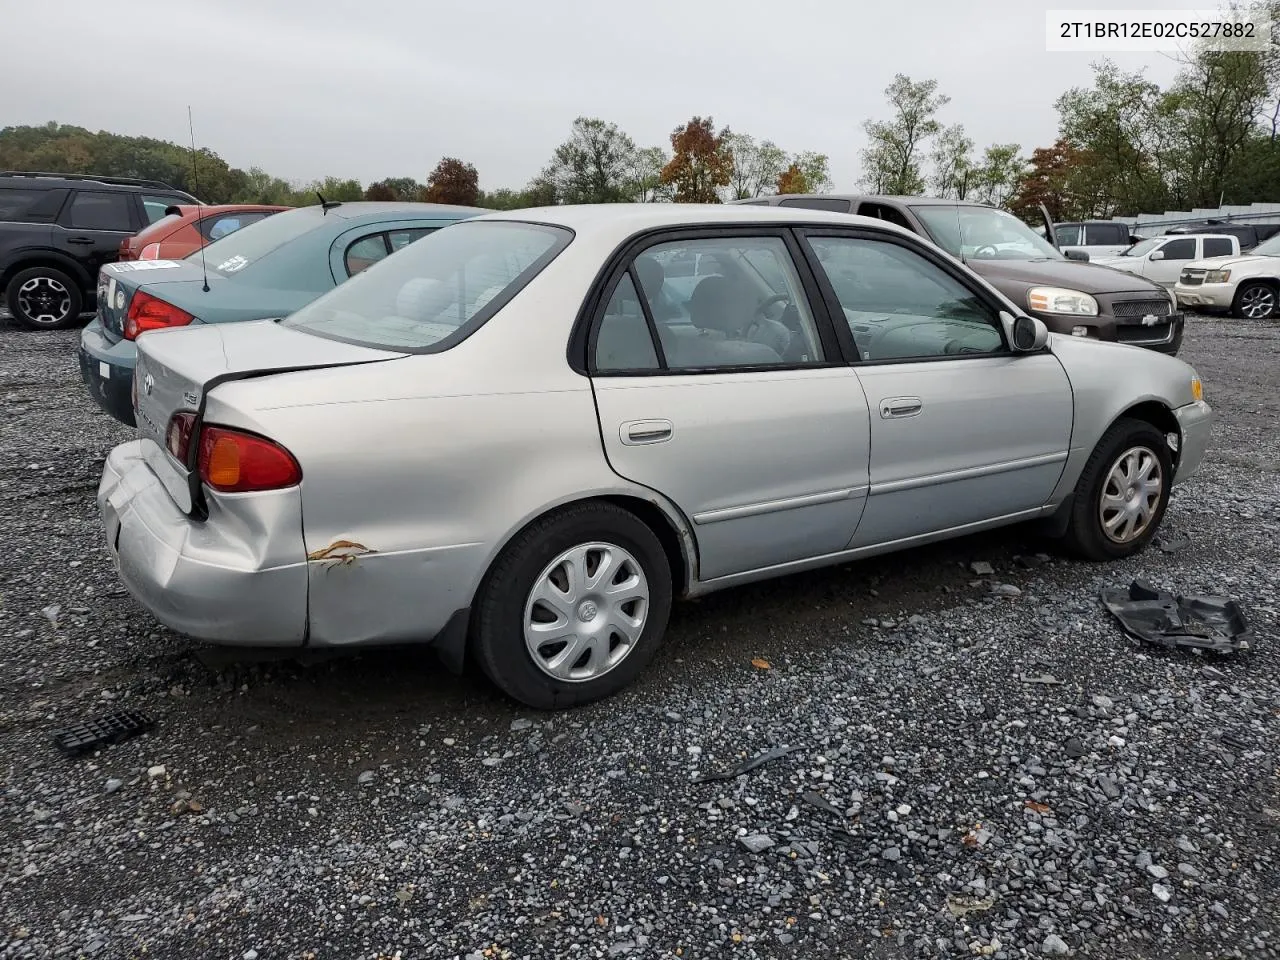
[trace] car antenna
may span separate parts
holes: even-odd
[[[337,208],[341,205],[342,201],[330,201],[325,199],[321,193],[317,190],[315,192],[317,197],[319,198],[324,216],[331,209]]]
[[[197,225],[202,219],[202,204],[199,197],[197,150],[195,144],[191,106],[188,105],[189,132],[191,141],[193,172],[192,176],[197,206]],[[209,286],[205,250],[206,243],[202,242],[200,247],[201,263],[203,283],[202,290],[207,294],[210,290]]]

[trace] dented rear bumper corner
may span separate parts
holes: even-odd
[[[296,488],[264,494],[230,496],[212,500],[208,520],[195,520],[180,509],[147,462],[146,439],[123,443],[112,450],[104,467],[97,498],[108,549],[129,592],[162,624],[196,639],[220,644],[250,646],[301,646],[307,638],[307,567],[302,533],[300,489]]]

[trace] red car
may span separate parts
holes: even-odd
[[[119,256],[122,261],[139,260],[182,259],[210,242],[275,213],[292,208],[283,206],[240,204],[210,206],[176,205],[166,208],[165,216],[137,234],[121,242]]]

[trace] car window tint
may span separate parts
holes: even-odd
[[[227,236],[248,225],[262,220],[268,215],[264,212],[240,212],[232,214],[224,214],[212,217],[207,217],[199,223],[199,229],[202,235],[207,239],[211,241]]]
[[[66,190],[19,189],[0,189],[0,220],[24,222],[35,221],[46,222],[55,218]]]
[[[1205,238],[1203,242],[1204,246],[1203,257],[1208,258],[1233,255],[1233,246],[1230,239],[1224,238]]]
[[[1196,242],[1194,238],[1174,239],[1161,248],[1166,260],[1194,259],[1196,252]]]
[[[367,268],[388,255],[385,234],[378,233],[361,238],[348,246],[345,256],[345,264],[348,275],[352,276]]]
[[[1004,348],[996,317],[972,290],[916,252],[895,243],[857,238],[812,238],[809,242],[837,297],[863,360],[904,360],[991,353]]]
[[[650,247],[638,256],[633,266],[656,326],[668,369],[680,369],[807,364],[822,362],[823,354],[814,321],[785,241],[776,237],[728,237],[724,238],[670,242]]]
[[[71,228],[125,232],[132,232],[132,222],[130,208],[132,195],[124,193],[102,193],[82,191],[76,193],[71,203],[67,223]]]
[[[594,366],[600,372],[631,370],[658,369],[659,362],[639,297],[629,272],[621,277],[607,306],[597,333]]]
[[[1080,226],[1075,224],[1054,224],[1054,231],[1058,244],[1064,246],[1075,246],[1080,245]]]
[[[907,229],[913,229],[911,225],[904,214],[892,206],[887,204],[865,202],[859,205],[858,214],[864,216],[868,216],[888,222]]]
[[[173,198],[167,197],[143,195],[142,200],[148,224],[154,224],[166,216],[166,211],[169,207],[177,205],[177,201]]]
[[[434,228],[417,228],[392,231],[388,234],[392,252],[397,251],[432,232]]]
[[[836,198],[805,197],[783,199],[778,203],[781,206],[849,213],[852,201]]]

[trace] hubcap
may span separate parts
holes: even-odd
[[[525,606],[524,631],[526,647],[535,664],[545,673],[559,681],[582,682],[598,678],[616,667],[631,653],[641,636],[647,620],[650,598],[647,580],[639,562],[626,550],[614,544],[592,542],[568,549],[555,558],[536,579]]]
[[[1122,453],[1112,465],[1103,487],[1099,507],[1099,517],[1103,531],[1111,541],[1122,544],[1131,542],[1141,536],[1150,526],[1159,504],[1163,489],[1162,467],[1156,454],[1147,447],[1135,446]]]
[[[1275,294],[1271,289],[1263,286],[1256,286],[1245,290],[1241,297],[1241,312],[1249,319],[1263,319],[1269,317],[1274,310],[1276,302]]]
[[[35,277],[22,284],[18,292],[17,300],[20,310],[31,322],[39,324],[57,324],[69,315],[71,307],[71,296],[69,290],[58,280],[48,277]]]

